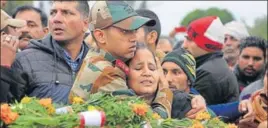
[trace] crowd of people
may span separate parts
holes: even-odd
[[[226,122],[235,122],[240,128],[267,128],[267,102],[268,98],[267,87],[268,68],[267,64],[268,52],[267,40],[249,34],[245,25],[237,21],[232,21],[226,24],[222,23],[220,18],[216,16],[208,16],[193,20],[186,28],[174,28],[169,36],[162,35],[160,18],[152,11],[147,9],[135,10],[125,2],[119,1],[97,1],[90,9],[87,1],[53,1],[49,16],[39,9],[28,5],[17,7],[11,17],[5,11],[1,10],[1,70],[0,103],[13,103],[20,100],[25,96],[41,98],[52,98],[54,103],[70,104],[73,96],[78,96],[86,100],[89,95],[99,92],[110,93],[117,95],[138,96],[144,99],[151,107],[153,111],[157,113],[163,118],[195,118],[196,114],[202,111],[207,111],[212,115],[221,117]],[[174,37],[181,32],[184,36],[183,40]]]

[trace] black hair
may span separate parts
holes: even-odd
[[[266,49],[268,48],[267,41],[264,39],[260,37],[252,36],[248,36],[250,37],[243,38],[240,43],[240,55],[243,50],[244,49],[248,47],[256,47],[262,50],[263,52],[263,57],[266,58]]]
[[[137,51],[142,49],[146,49],[146,50],[150,51],[150,52],[153,56],[153,58],[156,64],[155,54],[154,56],[154,54],[148,47],[145,43],[138,42],[136,45],[136,50],[134,56],[135,56]],[[131,61],[132,61],[134,57],[132,57],[132,58],[127,61],[126,60],[126,65],[128,65],[129,66]]]
[[[43,27],[47,27],[48,19],[46,14],[41,10],[32,6],[28,5],[22,5],[24,6],[20,6],[16,8],[12,15],[13,18],[15,18],[18,13],[21,12],[31,10],[36,12],[40,15],[41,21]]]
[[[76,8],[84,18],[88,18],[89,16],[89,10],[90,12],[88,1],[85,0],[85,1],[80,0],[76,1],[70,0],[55,0],[52,2],[58,2],[56,1],[63,2],[77,2],[78,4],[77,8]]]
[[[157,33],[157,38],[155,44],[156,45],[157,45],[159,38],[161,34],[161,25],[160,21],[158,17],[153,11],[146,9],[140,9],[136,10],[136,11],[140,16],[152,19],[153,20],[155,20],[156,24],[154,26],[150,26],[144,25],[143,27],[145,32],[145,36],[146,35],[151,32],[155,30]]]

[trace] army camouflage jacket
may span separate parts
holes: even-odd
[[[116,59],[110,54],[100,49],[96,49],[92,48],[88,52],[79,71],[73,86],[70,93],[69,100],[72,103],[71,99],[75,96],[78,96],[86,100],[89,95],[97,92],[101,92],[112,93],[117,92],[123,94],[125,94],[121,92],[134,92],[130,90],[127,85],[126,78],[129,70],[126,64],[120,60]],[[162,89],[157,92],[154,100],[151,105],[154,111],[158,113],[161,117],[165,118],[170,117],[172,100],[173,96],[171,91],[167,89]]]

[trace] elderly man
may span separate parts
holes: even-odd
[[[224,58],[227,62],[230,69],[233,70],[233,68],[237,62],[239,54],[239,49],[240,41],[241,39],[246,37],[250,35],[249,34],[244,24],[236,21],[232,21],[224,25],[225,28],[224,31],[225,37],[224,41],[223,50],[222,50],[224,53]]]

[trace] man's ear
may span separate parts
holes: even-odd
[[[47,35],[49,31],[48,27],[43,27],[43,31],[45,34],[46,35]]]
[[[1,33],[1,36],[6,35],[6,34],[3,30]]]
[[[97,29],[93,31],[93,34],[96,40],[96,43],[100,43],[98,44],[103,45],[106,43],[105,38],[106,38],[105,35],[104,31],[100,30],[101,29]]]
[[[83,32],[86,32],[89,28],[89,18],[85,18],[83,21],[84,27],[83,28]]]
[[[151,46],[153,46],[151,45],[156,46],[156,42],[158,34],[157,33],[154,29],[153,31],[149,32],[146,37],[146,43],[147,41],[149,45]]]

